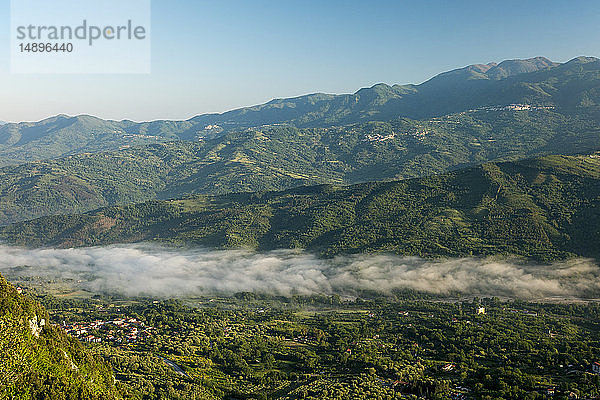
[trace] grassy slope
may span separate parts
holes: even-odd
[[[0,236],[14,243],[31,245],[78,246],[153,240],[230,248],[249,247],[263,250],[279,248],[307,248],[325,255],[372,251],[389,251],[410,255],[433,256],[454,256],[500,254],[515,254],[545,260],[567,257],[571,255],[597,256],[600,243],[600,159],[595,156],[551,156],[518,162],[492,163],[431,177],[392,182],[360,184],[348,187],[325,186],[305,187],[282,192],[234,194],[213,197],[205,196],[173,201],[154,201],[136,205],[106,208],[83,215],[47,217],[7,227]]]
[[[101,361],[87,353],[79,342],[70,338],[57,328],[49,325],[48,314],[40,304],[17,293],[16,289],[0,276],[0,377],[0,398],[19,399],[59,398],[64,399],[111,399],[118,398],[114,384],[113,376],[108,366]],[[45,323],[37,338],[33,333],[30,321],[37,321],[38,326],[43,319]]]

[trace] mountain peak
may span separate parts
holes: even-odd
[[[490,79],[502,79],[507,77],[524,73],[529,73],[559,65],[559,63],[555,63],[544,57],[539,56],[535,58],[507,60],[503,61],[496,66],[487,71],[486,74]]]
[[[586,64],[588,63],[600,61],[600,59],[595,57],[581,56],[579,56],[565,63],[565,65],[578,64]]]
[[[451,87],[459,87],[467,81],[488,80],[499,80],[511,76],[533,72],[560,65],[551,61],[544,57],[539,56],[535,58],[507,60],[503,61],[498,64],[491,62],[487,64],[475,64],[442,73],[434,77],[419,86],[433,88],[439,90],[446,90]]]
[[[432,87],[440,85],[445,88],[449,85],[453,86],[458,82],[463,82],[467,80],[487,79],[486,72],[495,66],[495,63],[490,63],[486,64],[475,64],[441,73],[437,75],[420,85],[426,87]]]
[[[493,62],[486,64],[475,64],[465,67],[466,70],[475,72],[484,73],[485,73],[492,68],[496,66],[497,66],[497,64]]]

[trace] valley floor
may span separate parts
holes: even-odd
[[[554,398],[597,398],[600,394],[600,375],[592,373],[592,364],[600,360],[600,305],[592,302],[564,303],[538,303],[492,298],[447,301],[441,298],[404,291],[385,297],[372,293],[353,299],[336,296],[281,297],[242,293],[229,297],[211,297],[165,300],[146,298],[124,298],[80,292],[59,296],[32,286],[23,290],[40,299],[49,311],[53,322],[71,329],[69,333],[85,342],[91,351],[103,356],[112,366],[121,392],[125,398],[138,399],[388,399],[413,398],[448,399],[543,399],[554,393]]]

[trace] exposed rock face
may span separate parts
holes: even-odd
[[[45,319],[40,319],[39,322],[37,316],[34,316],[33,318],[29,320],[29,323],[32,334],[33,335],[37,338],[39,337],[40,333],[42,333],[44,327],[46,323]]]

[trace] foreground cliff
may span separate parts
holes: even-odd
[[[109,367],[100,360],[86,352],[79,342],[69,337],[58,328],[51,325],[46,310],[38,303],[18,293],[16,289],[0,275],[0,399],[114,399],[119,397],[114,386],[114,378]]]

